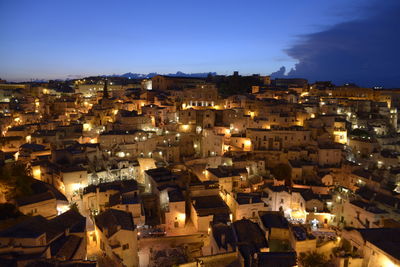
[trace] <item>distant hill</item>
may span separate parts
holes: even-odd
[[[186,73],[179,71],[175,73],[163,74],[162,74],[154,72],[146,74],[129,72],[124,74],[99,75],[88,76],[80,75],[69,75],[64,79],[49,79],[52,81],[58,81],[58,82],[75,80],[76,79],[81,79],[91,77],[122,77],[132,79],[140,79],[151,78],[157,75],[164,75],[174,77],[178,77],[176,76],[182,77],[205,78],[210,74],[215,77],[218,74],[215,72],[193,73]],[[38,83],[42,83],[47,82],[50,80],[42,79],[32,79],[28,80],[20,80],[10,81],[13,82],[19,82]]]
[[[217,73],[215,72],[194,73],[186,73],[178,71],[179,72],[167,74],[161,74],[163,75],[170,76],[189,77],[197,77],[201,78],[206,77],[210,74],[213,76],[217,75]],[[146,74],[134,73],[129,72],[121,75],[110,75],[114,77],[118,76],[127,78],[136,79],[151,78],[157,75],[160,75],[157,73],[150,73]]]

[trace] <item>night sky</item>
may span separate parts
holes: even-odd
[[[400,0],[337,0],[333,1],[305,0],[215,1],[127,1],[59,0],[55,1],[29,0],[22,1],[10,0],[0,0],[0,77],[9,80],[72,78],[89,75],[134,73],[213,72],[220,74],[229,74],[236,70],[243,74],[269,74],[274,73],[274,77],[304,77],[312,80],[332,80],[336,83],[353,82],[363,86],[383,85],[387,87],[400,87],[400,77],[398,65],[400,58]]]

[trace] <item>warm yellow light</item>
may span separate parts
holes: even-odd
[[[230,146],[229,145],[225,145],[223,146],[224,152],[227,152],[228,151]]]
[[[215,105],[214,108],[215,109],[219,110],[223,108],[222,107],[218,105]]]
[[[181,213],[178,215],[178,219],[181,221],[185,221],[186,219],[186,214],[185,213]]]
[[[119,152],[116,154],[117,156],[123,158],[121,157],[125,157],[125,152],[121,152],[123,151]]]
[[[73,183],[72,185],[72,189],[73,191],[77,191],[82,188],[81,184],[79,183]]]
[[[56,209],[57,209],[58,215],[59,215],[69,210],[69,206],[67,205],[58,205]]]
[[[83,126],[83,131],[90,131],[92,128],[91,124],[87,123],[84,123]]]
[[[187,131],[188,130],[190,126],[188,125],[182,125],[182,129],[185,131]]]
[[[333,133],[335,137],[335,142],[341,143],[342,144],[346,144],[347,142],[347,131],[345,130],[343,131],[334,131]]]
[[[33,172],[33,177],[38,180],[42,179],[41,178],[41,172],[40,168],[36,168],[38,169],[34,169]]]
[[[390,267],[394,267],[398,266],[398,265],[394,263],[388,258],[386,256],[382,255],[380,261],[381,265],[380,263],[380,266]]]

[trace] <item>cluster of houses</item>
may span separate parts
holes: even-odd
[[[397,110],[400,106],[400,91],[357,87],[351,84],[336,86],[328,82],[309,83],[304,79],[278,79],[257,75],[248,77],[235,75],[200,78],[156,75],[150,79],[134,80],[116,77],[107,79],[96,77],[57,83],[0,84],[0,162],[3,174],[15,166],[25,166],[29,179],[10,189],[5,179],[0,179],[0,200],[5,207],[11,203],[19,213],[0,220],[0,266],[40,266],[35,264],[56,266],[156,266],[146,246],[153,241],[162,242],[181,237],[202,235],[200,251],[195,255],[186,248],[185,260],[174,264],[180,266],[302,266],[305,259],[317,253],[334,266],[400,266],[400,255],[397,248],[400,242],[400,139]],[[226,92],[226,84],[243,79],[247,82],[247,93]],[[28,189],[24,195],[18,194],[20,186]],[[8,194],[13,189],[17,194]]]

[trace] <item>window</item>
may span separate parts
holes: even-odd
[[[284,199],[280,199],[282,200],[279,202],[283,204],[284,203]]]
[[[124,244],[122,247],[123,250],[125,250],[129,249],[129,244]]]

